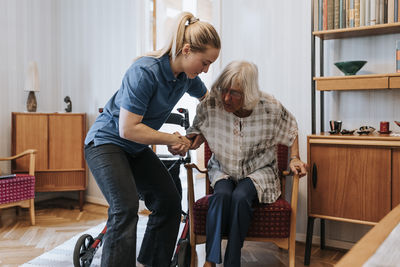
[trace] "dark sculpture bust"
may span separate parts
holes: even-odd
[[[72,104],[71,100],[69,96],[67,96],[64,98],[64,102],[68,105],[67,106],[65,109],[66,112],[72,112]]]

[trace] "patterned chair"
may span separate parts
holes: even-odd
[[[246,239],[248,241],[252,241],[273,242],[279,247],[289,251],[289,266],[294,267],[295,259],[295,245],[296,223],[296,218],[298,191],[299,178],[298,174],[293,176],[293,183],[290,203],[282,197],[285,196],[285,176],[290,175],[287,170],[288,164],[288,147],[278,144],[277,149],[278,167],[281,174],[282,196],[274,203],[270,204],[262,204],[258,203],[254,204],[254,215]],[[206,169],[200,169],[194,164],[190,163],[185,165],[187,170],[188,188],[188,199],[189,211],[190,233],[191,255],[191,267],[197,266],[196,247],[197,244],[205,243],[206,239],[206,233],[205,229],[208,206],[208,199],[212,191],[209,181],[208,173]],[[195,202],[194,198],[193,173],[193,167],[200,172],[206,174],[206,195]],[[205,163],[207,163],[211,156],[211,152],[206,142],[205,144]]]
[[[29,173],[18,173],[15,177],[0,179],[0,209],[18,206],[26,208],[29,208],[30,214],[30,220],[32,225],[35,225],[35,212],[34,208],[35,186],[35,178],[34,174],[35,166],[35,155],[37,151],[33,149],[29,149],[17,155],[11,157],[1,158],[0,157],[0,161],[9,161],[25,156],[30,156],[29,161]],[[0,173],[1,176],[1,170]]]

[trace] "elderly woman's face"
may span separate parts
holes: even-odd
[[[221,89],[221,95],[222,101],[224,108],[227,112],[231,112],[233,113],[239,110],[243,107],[244,98],[243,94],[243,90],[239,87],[237,83],[233,83],[231,87],[229,88],[225,88]]]

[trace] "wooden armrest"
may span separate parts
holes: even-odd
[[[0,161],[3,161],[16,159],[24,156],[30,154],[36,154],[37,150],[35,149],[29,149],[27,150],[26,150],[22,152],[21,153],[14,156],[8,157],[0,158]]]
[[[202,169],[199,168],[196,164],[192,163],[189,163],[185,164],[186,169],[190,169],[188,168],[193,169],[193,168],[197,169],[200,173],[208,173],[208,170],[206,168]]]
[[[34,176],[35,168],[35,155],[37,151],[36,149],[28,149],[14,156],[2,158],[0,158],[0,161],[12,160],[28,155],[30,155],[29,162],[29,175],[30,175]]]

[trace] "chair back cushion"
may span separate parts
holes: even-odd
[[[290,223],[291,209],[290,205],[286,200],[279,198],[276,202],[269,204],[254,203],[253,205],[254,211],[252,220],[248,232],[247,237],[270,238],[285,238],[289,237],[290,231]],[[206,222],[208,207],[208,200],[211,195],[208,195],[195,202],[193,211],[195,228],[194,233],[201,235],[206,235]]]
[[[34,198],[35,194],[35,177],[27,174],[17,174],[15,178],[0,179],[0,204],[12,203],[23,200],[30,199]]]

